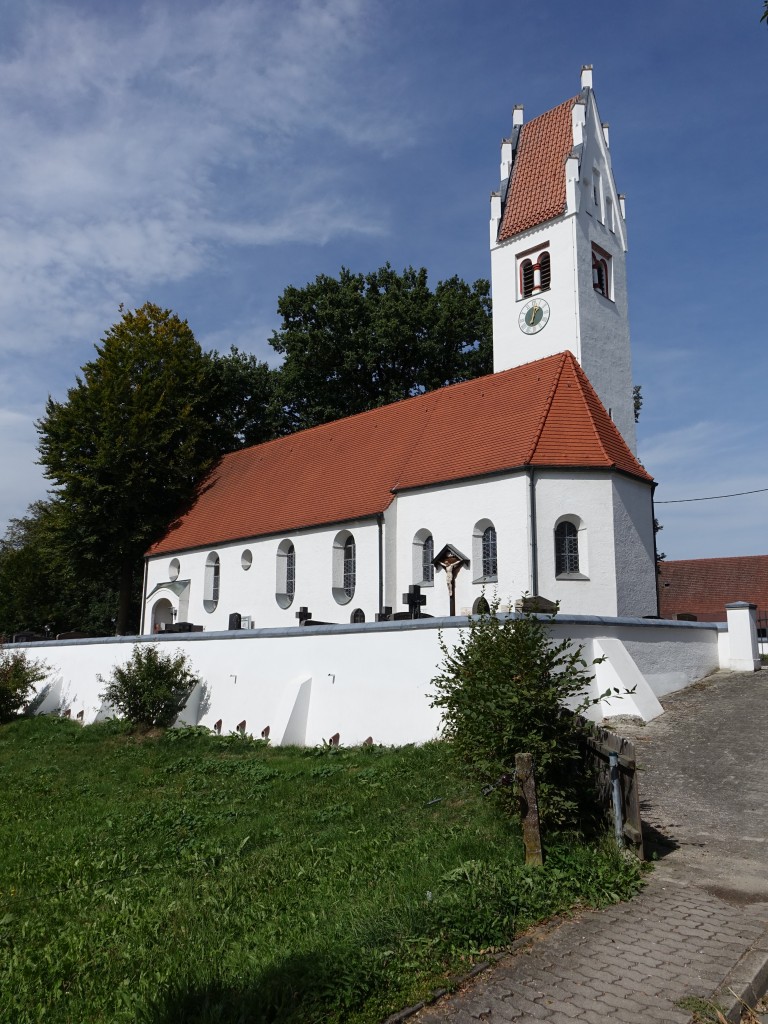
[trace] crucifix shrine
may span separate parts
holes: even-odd
[[[456,577],[463,566],[469,567],[469,559],[451,544],[446,544],[433,560],[435,568],[444,570],[449,598],[449,616],[456,616]]]

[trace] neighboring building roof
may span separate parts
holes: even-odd
[[[566,205],[566,182],[565,163],[573,148],[572,108],[581,97],[576,96],[525,124],[521,128],[498,236],[498,242],[505,241],[520,233],[564,213]]]
[[[194,506],[148,552],[154,555],[368,517],[384,511],[398,491],[493,474],[529,466],[615,469],[651,483],[651,479],[622,439],[573,354],[565,352],[495,374],[457,384],[226,455],[210,475]]]
[[[665,561],[660,563],[659,584],[660,614],[662,618],[674,618],[680,614],[694,614],[701,621],[724,621],[726,617],[725,604],[736,601],[746,601],[756,604],[760,612],[768,613],[768,555]]]

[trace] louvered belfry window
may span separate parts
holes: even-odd
[[[540,255],[538,263],[540,274],[541,290],[549,289],[551,284],[551,273],[550,256],[548,252],[544,252]]]
[[[556,527],[555,534],[556,575],[579,573],[578,529],[572,522],[564,521]]]
[[[527,297],[533,294],[534,286],[534,269],[533,264],[530,259],[525,259],[520,266],[520,272],[521,282],[520,284],[522,296]]]

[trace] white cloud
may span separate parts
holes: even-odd
[[[373,146],[381,153],[409,137],[410,129],[382,111],[376,93],[345,88],[345,71],[365,54],[369,28],[362,0],[302,0],[291,5],[258,4],[237,0],[199,7],[145,8],[135,21],[86,13],[72,6],[39,7],[21,27],[16,48],[0,60],[0,128],[6,157],[0,166],[0,266],[4,287],[0,301],[0,349],[28,354],[78,336],[85,319],[91,335],[102,325],[104,308],[114,311],[115,297],[186,279],[213,263],[218,245],[261,246],[297,241],[322,244],[339,235],[381,234],[387,221],[379,211],[350,210],[339,146],[351,152]]]

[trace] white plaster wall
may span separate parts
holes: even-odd
[[[354,745],[371,736],[376,743],[395,744],[426,741],[439,733],[439,715],[430,705],[430,683],[443,659],[439,633],[451,648],[467,620],[458,618],[407,622],[255,631],[248,633],[195,634],[184,637],[115,638],[101,641],[52,641],[28,645],[13,645],[48,663],[51,683],[37,712],[70,711],[73,718],[82,711],[85,724],[111,713],[99,696],[113,667],[128,660],[135,642],[158,644],[164,651],[185,653],[206,684],[206,693],[195,692],[180,721],[212,727],[221,718],[223,733],[233,732],[244,719],[247,733],[257,736],[269,724],[271,741],[316,745],[338,732],[344,745]],[[691,623],[652,623],[640,620],[560,616],[550,628],[554,639],[570,638],[585,645],[585,656],[608,653],[608,661],[597,667],[591,693],[600,694],[608,685],[640,686],[636,694],[594,709],[593,715],[638,714],[652,718],[657,696],[692,683],[718,667],[718,626]]]
[[[487,478],[480,481],[459,483],[446,488],[433,488],[400,494],[397,499],[398,537],[396,610],[403,610],[402,595],[413,582],[413,538],[420,529],[432,532],[436,556],[446,543],[451,543],[470,559],[470,568],[461,570],[456,579],[456,611],[471,607],[484,591],[489,600],[496,594],[503,603],[513,602],[529,589],[526,477],[523,473],[514,476]],[[489,519],[497,530],[498,582],[485,584],[472,582],[483,572],[473,550],[473,528],[482,519]],[[424,587],[422,593],[427,596],[426,613],[439,616],[449,614],[449,598],[444,573],[438,570],[432,587]]]
[[[151,593],[156,585],[167,581],[171,560],[176,557],[180,563],[179,580],[190,580],[187,618],[180,616],[180,620],[202,625],[206,631],[227,629],[230,612],[251,616],[256,626],[289,626],[295,624],[297,610],[304,604],[319,621],[346,623],[354,609],[362,607],[368,621],[378,610],[378,525],[374,519],[347,524],[302,531],[296,533],[220,545],[202,550],[160,556],[148,560],[146,593]],[[357,579],[355,594],[348,603],[339,604],[333,596],[333,541],[342,528],[350,531],[356,541]],[[296,554],[296,588],[294,600],[286,610],[276,602],[277,558],[279,544],[286,539],[293,542]],[[206,611],[203,602],[204,575],[206,559],[213,550],[220,557],[220,591],[218,604],[213,612]],[[159,590],[146,601],[144,633],[151,633],[152,609],[158,599],[167,597],[178,610],[180,601],[170,590]],[[245,572],[241,565],[241,555],[247,548],[252,554],[252,566]]]
[[[620,615],[657,616],[656,575],[654,548],[652,491],[650,486],[634,479],[616,474],[613,479],[613,510],[614,550],[616,563],[617,603],[616,613]]]
[[[573,223],[578,263],[578,297],[581,340],[581,364],[605,407],[610,410],[613,419],[632,451],[636,450],[626,272],[626,235],[612,173],[609,154],[605,145],[593,96],[587,107],[587,127],[581,158],[581,186],[580,209]],[[612,255],[612,283],[610,300],[604,297],[593,288],[592,247],[593,241]],[[601,204],[596,208],[593,199],[592,188],[594,168],[600,174]],[[605,200],[609,197],[613,200],[613,231],[605,223]]]
[[[491,275],[493,306],[493,329],[494,373],[569,349],[581,361],[578,326],[576,280],[570,217],[565,217],[545,223],[491,249]],[[546,326],[537,334],[527,335],[520,330],[518,320],[521,308],[529,300],[519,296],[517,258],[519,254],[546,241],[549,242],[551,265],[551,289],[537,293],[550,305],[550,317]]]
[[[613,516],[613,484],[610,474],[597,472],[549,471],[536,477],[536,509],[539,595],[560,603],[560,612],[567,614],[616,615],[616,567],[614,555]],[[562,515],[576,515],[585,527],[579,534],[580,571],[586,579],[556,579],[554,529]]]

